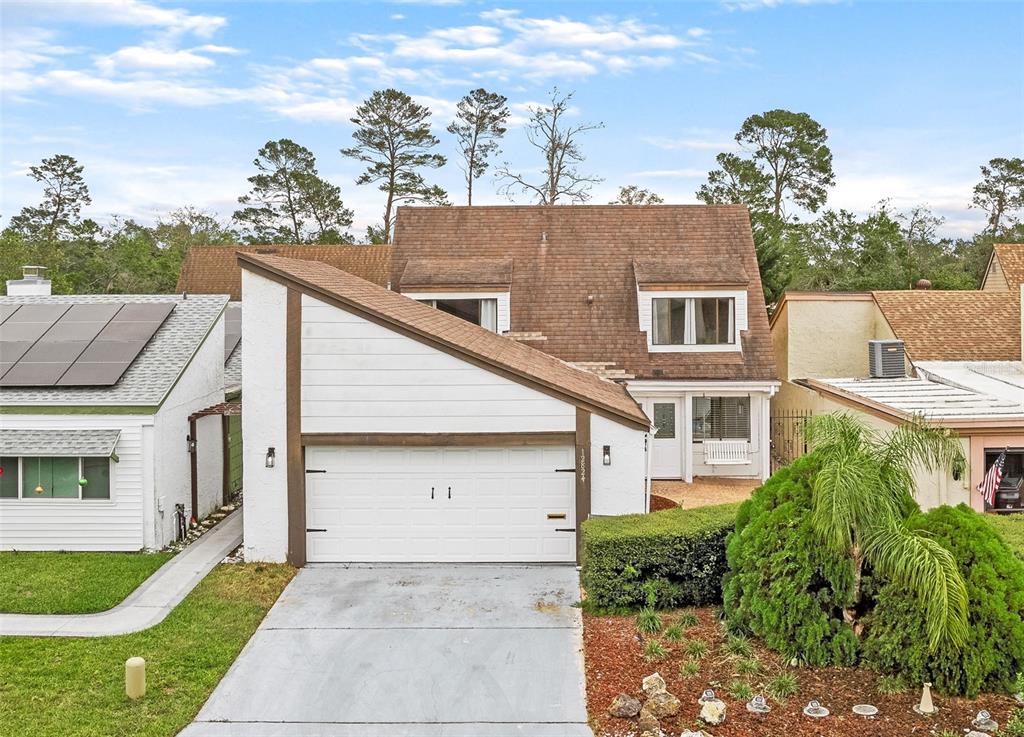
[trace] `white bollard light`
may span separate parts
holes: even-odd
[[[125,663],[125,688],[127,696],[131,699],[135,700],[144,696],[146,689],[145,660],[141,657],[131,657]]]

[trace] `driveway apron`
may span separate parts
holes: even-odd
[[[506,737],[591,737],[586,715],[580,613],[571,605],[579,599],[578,572],[571,566],[464,565],[320,565],[306,566],[290,584],[183,737]]]

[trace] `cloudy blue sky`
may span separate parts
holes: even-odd
[[[27,166],[52,153],[71,153],[84,164],[94,203],[87,214],[102,221],[117,213],[149,222],[168,210],[190,203],[229,216],[245,187],[255,152],[266,140],[288,137],[314,150],[321,173],[341,186],[359,230],[379,218],[383,199],[373,188],[353,185],[361,167],[337,153],[351,142],[350,118],[358,102],[374,89],[395,85],[431,107],[444,154],[455,153],[445,128],[462,93],[480,85],[507,95],[515,115],[501,157],[524,169],[537,166],[520,126],[532,103],[544,99],[553,85],[576,92],[574,114],[579,121],[603,121],[606,127],[585,139],[586,169],[606,178],[595,190],[594,202],[607,202],[622,183],[647,186],[674,203],[693,202],[695,191],[746,115],[777,107],[808,112],[829,130],[837,181],[828,205],[866,213],[882,197],[901,207],[927,203],[946,217],[949,234],[971,233],[983,223],[978,211],[966,209],[980,164],[995,156],[1024,155],[1024,3],[911,3],[730,0],[702,3],[615,2],[487,2],[451,0],[388,2],[189,2],[144,0],[2,1],[0,218],[38,199],[39,188],[26,177]],[[464,198],[458,169],[451,163],[431,176],[459,202]],[[488,176],[476,188],[478,202],[505,202]]]

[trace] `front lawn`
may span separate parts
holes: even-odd
[[[96,737],[170,737],[185,727],[194,717],[296,571],[285,565],[234,564],[216,567],[162,623],[148,630],[125,636],[98,638],[40,638],[0,637],[0,734],[24,737]],[[147,662],[148,695],[135,703],[124,695],[124,661],[131,656],[143,656]]]
[[[1003,539],[1015,552],[1019,557],[1024,558],[1024,513],[1016,513],[1018,514],[1000,515],[989,514],[984,517],[999,531]]]
[[[0,552],[0,612],[31,614],[72,614],[101,612],[111,608],[122,601],[171,557],[170,553],[65,552]]]

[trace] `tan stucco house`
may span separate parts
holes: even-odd
[[[772,401],[773,418],[788,418],[833,411],[854,411],[883,432],[917,415],[961,434],[970,470],[961,478],[930,474],[919,474],[919,500],[923,507],[966,502],[981,510],[984,505],[975,489],[989,466],[1003,449],[1008,453],[1004,481],[993,511],[1002,512],[1023,505],[1019,486],[1024,476],[1024,364],[1021,351],[1022,286],[1024,282],[1024,244],[996,245],[981,290],[941,291],[928,289],[925,282],[915,290],[854,293],[787,292],[770,320],[773,347],[782,385]],[[869,365],[870,350],[886,350],[897,359],[886,368]]]

